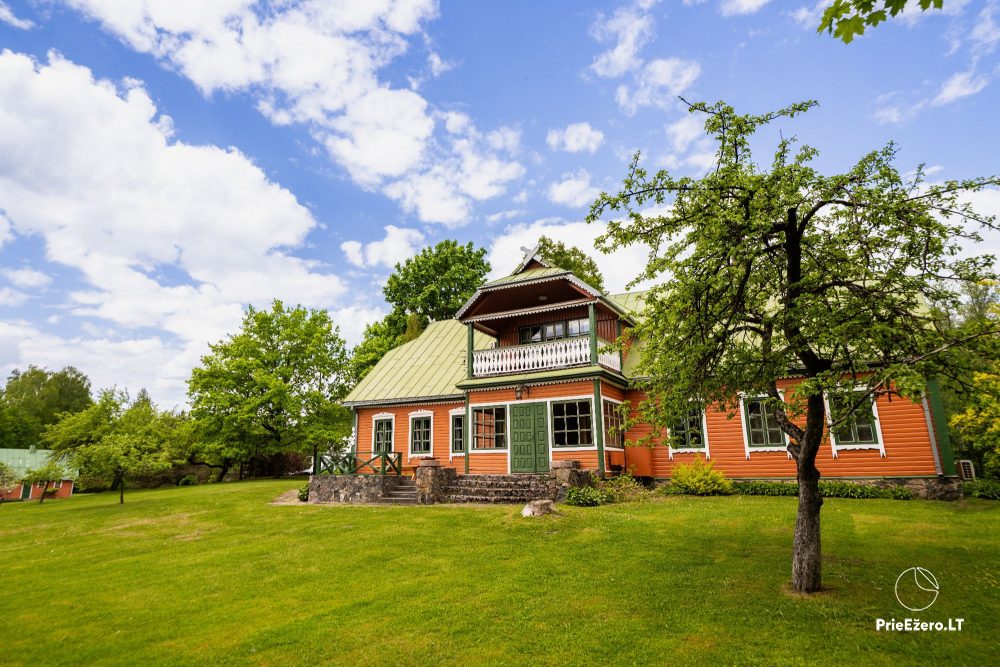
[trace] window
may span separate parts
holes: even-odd
[[[553,446],[560,447],[591,446],[593,442],[592,433],[591,402],[587,400],[581,401],[561,402],[552,404],[553,425]]]
[[[411,418],[410,450],[411,454],[431,454],[431,416]]]
[[[670,446],[675,449],[704,449],[704,441],[702,413],[701,408],[691,408],[685,418],[679,421],[670,431]]]
[[[488,408],[477,408],[473,410],[473,449],[481,450],[506,449],[506,409],[502,407],[492,407]]]
[[[582,319],[569,320],[567,323],[568,336],[573,337],[577,336],[588,335],[590,331],[590,324],[588,318],[580,318]]]
[[[768,405],[764,399],[748,399],[746,403],[746,415],[748,431],[748,439],[750,447],[785,447],[786,443],[784,435],[779,426],[772,406]]]
[[[838,426],[834,431],[837,445],[843,446],[852,445],[879,445],[872,402],[870,395],[844,423]],[[842,398],[831,401],[831,418],[836,419],[847,411],[855,403],[860,399],[862,392],[855,392],[851,398]]]
[[[605,447],[620,448],[624,448],[624,420],[620,411],[620,405],[604,400],[603,405],[604,441]]]
[[[554,340],[564,339],[568,337],[585,336],[590,334],[590,325],[588,317],[569,320],[552,322],[540,325],[525,326],[519,329],[519,338],[520,344],[526,344]]]
[[[393,420],[389,419],[377,419],[374,424],[374,437],[373,454],[393,452]]]
[[[543,327],[540,325],[534,325],[526,327],[520,327],[520,343],[523,344],[533,343],[542,341]]]
[[[452,415],[451,420],[451,430],[452,436],[451,451],[454,453],[464,453],[464,436],[465,432],[464,421],[464,415]]]

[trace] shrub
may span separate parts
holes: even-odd
[[[912,491],[906,486],[898,485],[882,488],[875,486],[843,481],[819,481],[820,495],[824,497],[847,498],[881,498],[901,500],[909,500],[914,497]],[[798,496],[798,484],[776,481],[755,481],[738,481],[733,483],[734,492],[743,495],[768,496]]]
[[[675,467],[672,474],[671,481],[664,493],[677,493],[702,496],[713,495],[727,495],[733,493],[733,485],[722,473],[714,470],[714,462],[705,462],[702,458],[697,458],[690,464],[682,464]]]
[[[178,486],[188,486],[197,484],[197,477],[192,474],[188,474],[180,479],[177,483]]]
[[[298,500],[303,502],[307,502],[309,498],[309,485],[310,484],[306,483],[299,489],[298,494]]]
[[[866,499],[879,498],[882,494],[880,488],[873,486],[841,481],[819,481],[819,487],[820,495],[824,497]]]
[[[604,494],[608,502],[631,502],[648,500],[651,494],[649,490],[639,481],[627,473],[626,473],[602,482],[599,487]]]
[[[569,505],[584,507],[589,507],[598,506],[608,502],[609,499],[603,491],[595,487],[589,486],[575,487],[568,490],[565,502]]]
[[[796,496],[798,492],[798,488],[797,484],[777,481],[765,481],[753,480],[751,481],[737,481],[733,482],[733,487],[734,493],[743,495],[764,496]]]
[[[913,493],[908,487],[901,485],[895,485],[883,490],[884,494],[883,497],[898,500],[912,500],[914,497]]]
[[[1000,500],[1000,481],[985,479],[972,482],[966,482],[963,486],[964,492],[966,496],[991,500]]]

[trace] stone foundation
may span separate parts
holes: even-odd
[[[325,503],[347,503],[358,504],[379,502],[385,497],[394,484],[393,478],[375,475],[314,475],[309,478],[309,502]]]
[[[553,462],[551,474],[523,475],[458,475],[454,469],[442,467],[436,459],[425,459],[416,467],[414,479],[417,504],[453,503],[520,503],[544,499],[561,501],[569,488],[594,484],[591,471],[580,469],[579,460]],[[383,503],[396,486],[397,477],[372,475],[315,475],[310,478],[310,501],[318,503]]]
[[[961,499],[963,495],[962,479],[956,477],[939,477],[935,478],[903,478],[868,480],[851,480],[858,483],[876,486],[882,488],[890,488],[894,486],[905,486],[913,493],[914,497],[931,500],[955,501]]]

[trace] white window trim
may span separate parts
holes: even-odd
[[[625,452],[625,447],[616,447],[605,444],[603,449],[606,451]],[[605,396],[602,393],[602,401],[610,402],[619,405],[621,405],[625,402]],[[601,415],[602,423],[602,436],[606,436],[606,425],[603,421],[603,403],[601,407],[602,409]],[[624,440],[624,433],[623,435],[623,442]]]
[[[702,434],[703,446],[699,448],[684,448],[676,449],[668,444],[668,452],[669,460],[673,460],[675,454],[704,454],[707,461],[711,458],[709,440],[707,417],[707,411],[704,407],[700,409],[702,424]],[[671,429],[667,429],[668,435]]]
[[[375,457],[375,433],[376,435],[375,424],[378,421],[388,420],[392,422],[391,430],[391,437],[389,453],[395,453],[395,413],[377,413],[372,416],[371,443],[370,451],[371,457]]]
[[[827,427],[833,458],[837,460],[839,451],[864,450],[878,450],[882,459],[886,457],[884,443],[877,406],[877,399],[873,394],[871,404],[876,436],[878,441],[877,444],[868,443],[862,444],[842,445],[838,445],[836,441],[836,435],[831,427],[833,421],[831,408],[828,397],[824,393],[824,400],[827,417]],[[854,392],[863,391],[867,391],[867,387],[859,386],[853,389]]]
[[[465,457],[465,452],[455,452],[453,448],[454,440],[453,418],[456,416],[460,416],[467,420],[466,407],[452,409],[448,413],[448,430],[449,434],[448,439],[449,463],[455,457]],[[467,431],[463,421],[463,432],[467,432]]]
[[[791,452],[787,449],[791,442],[790,438],[787,433],[783,433],[787,445],[783,447],[773,446],[766,447],[758,446],[751,447],[749,441],[749,429],[748,427],[745,400],[766,399],[770,397],[765,394],[760,394],[752,396],[741,393],[739,402],[742,432],[744,444],[746,460],[750,460],[750,456],[751,452],[785,452],[788,459],[792,458]],[[784,400],[784,394],[783,390],[778,390],[780,400]]]
[[[434,415],[433,411],[428,410],[412,411],[408,415],[407,450],[407,456],[409,460],[428,458],[434,458]],[[414,452],[412,448],[413,423],[415,419],[420,419],[423,418],[430,418],[430,452]]]

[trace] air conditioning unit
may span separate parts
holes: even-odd
[[[975,481],[975,472],[973,462],[970,460],[959,460],[958,463],[959,472],[963,480],[971,481]]]

